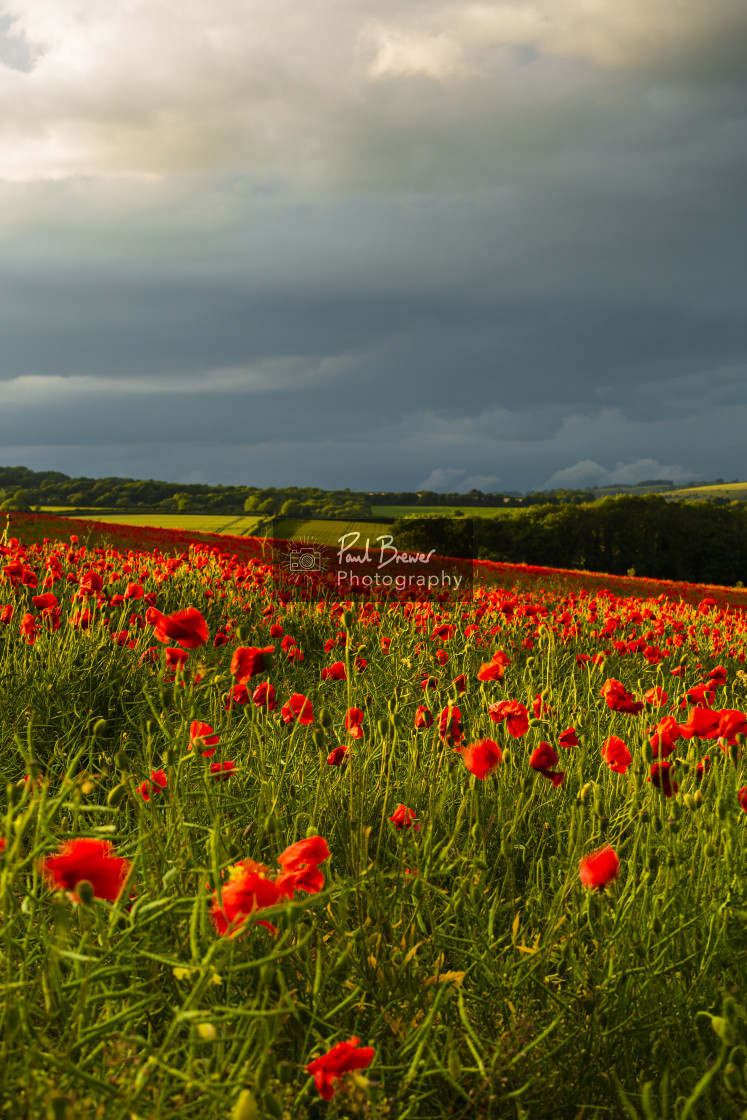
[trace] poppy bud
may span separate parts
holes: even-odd
[[[462,1073],[462,1066],[457,1051],[451,1047],[448,1054],[447,1065],[449,1074],[454,1082],[458,1083]]]
[[[732,763],[736,765],[739,757],[740,751],[739,745],[735,743],[729,746],[729,757]]]
[[[318,717],[318,721],[321,727],[326,728],[331,728],[333,724],[332,716],[326,708],[321,708]]]
[[[543,726],[543,720],[534,717],[529,719],[528,723],[529,727]]]
[[[312,740],[314,744],[318,749],[323,750],[326,745],[326,740],[324,731],[320,730],[315,730],[312,735]]]
[[[283,1084],[289,1084],[295,1076],[296,1068],[292,1062],[283,1060],[278,1065],[278,1077],[282,1085]]]
[[[107,796],[107,805],[111,807],[116,807],[121,804],[126,795],[126,787],[120,783],[112,789]]]
[[[251,627],[244,625],[240,625],[235,632],[237,639],[238,637],[239,644],[244,645],[248,644],[253,635],[253,631]]]
[[[178,755],[176,751],[171,748],[167,748],[162,755],[164,765],[167,766],[174,765],[178,759]]]
[[[91,905],[94,900],[94,889],[92,883],[88,880],[84,879],[75,884],[75,892],[83,905]]]
[[[702,806],[704,799],[702,794],[700,790],[697,790],[694,795],[693,799],[697,808],[700,808]]]
[[[118,751],[115,755],[115,764],[118,769],[124,772],[129,772],[129,759],[125,751]]]
[[[731,1063],[724,1068],[723,1075],[728,1091],[733,1094],[744,1093],[744,1083],[741,1071],[735,1064]]]
[[[728,1046],[734,1046],[736,1041],[734,1028],[728,1019],[722,1017],[710,1016],[712,1028],[722,1042]]]
[[[389,722],[385,719],[382,718],[377,721],[378,730],[382,736],[386,736],[389,730]]]
[[[648,765],[652,764],[653,760],[653,750],[651,744],[647,741],[644,747],[644,756]]]
[[[259,1113],[255,1098],[249,1089],[243,1089],[234,1107],[231,1120],[259,1120]]]
[[[277,830],[277,819],[274,813],[269,813],[264,822],[265,831],[273,835]]]
[[[310,839],[315,836],[319,835],[318,830],[314,825],[309,825],[306,830],[305,835],[305,839]]]
[[[684,795],[683,800],[685,805],[688,810],[692,812],[697,811],[698,807],[693,796],[689,793]]]
[[[200,1038],[206,1041],[211,1041],[217,1037],[217,1032],[215,1026],[211,1023],[201,1023],[197,1025],[197,1032]]]
[[[716,846],[710,841],[705,845],[704,853],[707,858],[714,858],[718,854]]]
[[[584,802],[588,799],[592,792],[593,788],[593,783],[587,782],[580,791],[579,795],[579,799]]]
[[[353,623],[353,616],[352,612],[348,611],[344,611],[341,616],[341,622],[345,629],[349,630]]]

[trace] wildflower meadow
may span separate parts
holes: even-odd
[[[744,609],[712,596],[656,594],[545,579],[505,587],[487,574],[463,597],[340,601],[286,594],[265,561],[204,542],[169,551],[151,534],[147,548],[88,547],[70,533],[25,543],[7,531],[0,545],[0,749],[6,789],[0,840],[0,1115],[33,1120],[243,1120],[275,1118],[665,1120],[747,1117],[747,771],[747,682]]]

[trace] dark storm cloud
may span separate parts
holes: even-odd
[[[668,26],[666,5],[642,4],[587,21],[581,3],[542,5],[448,6],[439,28],[428,6],[350,9],[311,62],[301,50],[305,32],[275,43],[277,75],[258,59],[254,87],[242,71],[203,57],[180,25],[181,46],[201,82],[201,103],[167,51],[159,88],[147,83],[161,72],[147,51],[137,98],[128,106],[120,71],[139,41],[121,35],[109,70],[92,57],[86,90],[71,87],[56,42],[79,47],[62,7],[35,0],[14,31],[45,47],[19,120],[19,163],[8,157],[4,245],[0,245],[0,459],[87,473],[178,477],[197,471],[210,481],[314,482],[356,486],[525,487],[599,480],[744,474],[739,433],[747,419],[747,333],[743,310],[746,273],[747,97],[737,50],[746,23],[726,4],[684,6],[681,26]],[[323,58],[353,42],[350,70],[324,72]],[[129,26],[115,4],[114,13],[95,15],[115,29]],[[246,38],[230,58],[249,60],[253,48]],[[224,17],[242,20],[232,0],[221,0]],[[162,134],[162,102],[178,126]],[[42,143],[44,120],[55,144]]]

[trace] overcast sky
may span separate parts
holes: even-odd
[[[264,485],[308,484],[358,489],[517,490],[645,479],[747,478],[747,5],[741,0],[427,0],[0,0],[0,463],[79,474]]]

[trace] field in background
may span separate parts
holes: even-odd
[[[664,493],[665,497],[680,500],[705,500],[709,498],[726,498],[732,500],[743,501],[747,499],[747,482],[735,482],[726,484],[716,484],[675,489]]]
[[[226,514],[174,513],[116,513],[102,512],[101,517],[107,524],[140,526],[152,528],[172,529],[189,532],[224,533],[241,536],[250,534],[260,519],[254,516]],[[77,518],[70,516],[71,521],[91,521],[92,517]]]
[[[410,516],[452,516],[455,510],[459,509],[465,516],[488,517],[515,513],[518,508],[505,506],[487,507],[455,506],[387,506],[371,505],[373,516],[399,518]]]

